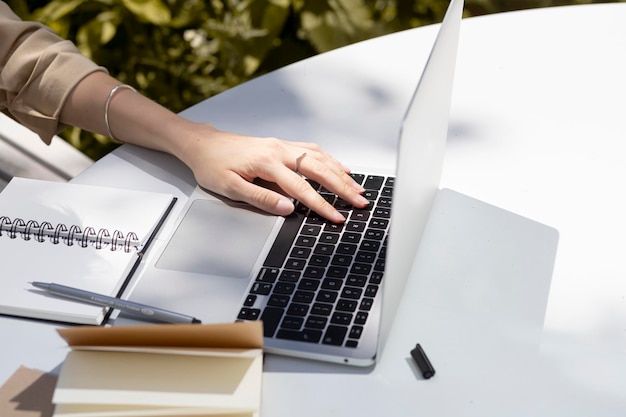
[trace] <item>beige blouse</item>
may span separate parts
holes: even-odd
[[[64,127],[58,120],[65,101],[72,90],[85,76],[95,71],[106,71],[79,53],[71,42],[60,38],[48,28],[38,23],[21,21],[11,10],[6,3],[0,1],[0,110],[39,135],[48,144],[53,136]]]

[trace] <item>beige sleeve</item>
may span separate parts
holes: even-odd
[[[61,39],[52,30],[38,23],[21,21],[4,2],[0,1],[0,110],[38,134],[44,142],[49,143],[53,135],[65,127],[59,121],[61,111],[67,98],[75,86],[86,76],[95,71],[107,71],[81,54],[71,42]]]

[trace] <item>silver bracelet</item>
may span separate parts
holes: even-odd
[[[116,139],[112,132],[109,121],[109,111],[110,103],[114,95],[121,89],[128,89],[134,92],[138,91],[131,86],[126,84],[119,84],[112,88],[112,89],[109,93],[105,103],[104,116],[105,127],[110,138],[120,142],[122,142]]]

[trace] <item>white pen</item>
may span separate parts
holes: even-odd
[[[170,323],[178,324],[201,323],[199,320],[193,317],[154,307],[130,301],[107,296],[95,293],[54,283],[30,282],[34,287],[44,290],[55,295],[85,303],[112,308],[148,319]]]

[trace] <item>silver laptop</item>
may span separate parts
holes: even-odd
[[[226,322],[236,320],[263,320],[265,332],[264,346],[267,352],[358,366],[369,366],[375,362],[379,344],[390,326],[438,190],[447,135],[450,104],[463,5],[463,0],[452,0],[401,126],[396,174],[392,176],[367,173],[353,175],[367,189],[366,196],[371,202],[369,210],[356,210],[322,189],[318,190],[349,218],[344,225],[331,225],[298,204],[294,214],[286,218],[267,215],[245,205],[228,201],[200,190],[194,192],[170,239],[157,256],[153,265],[147,266],[133,293],[133,299],[194,316],[205,322]]]

